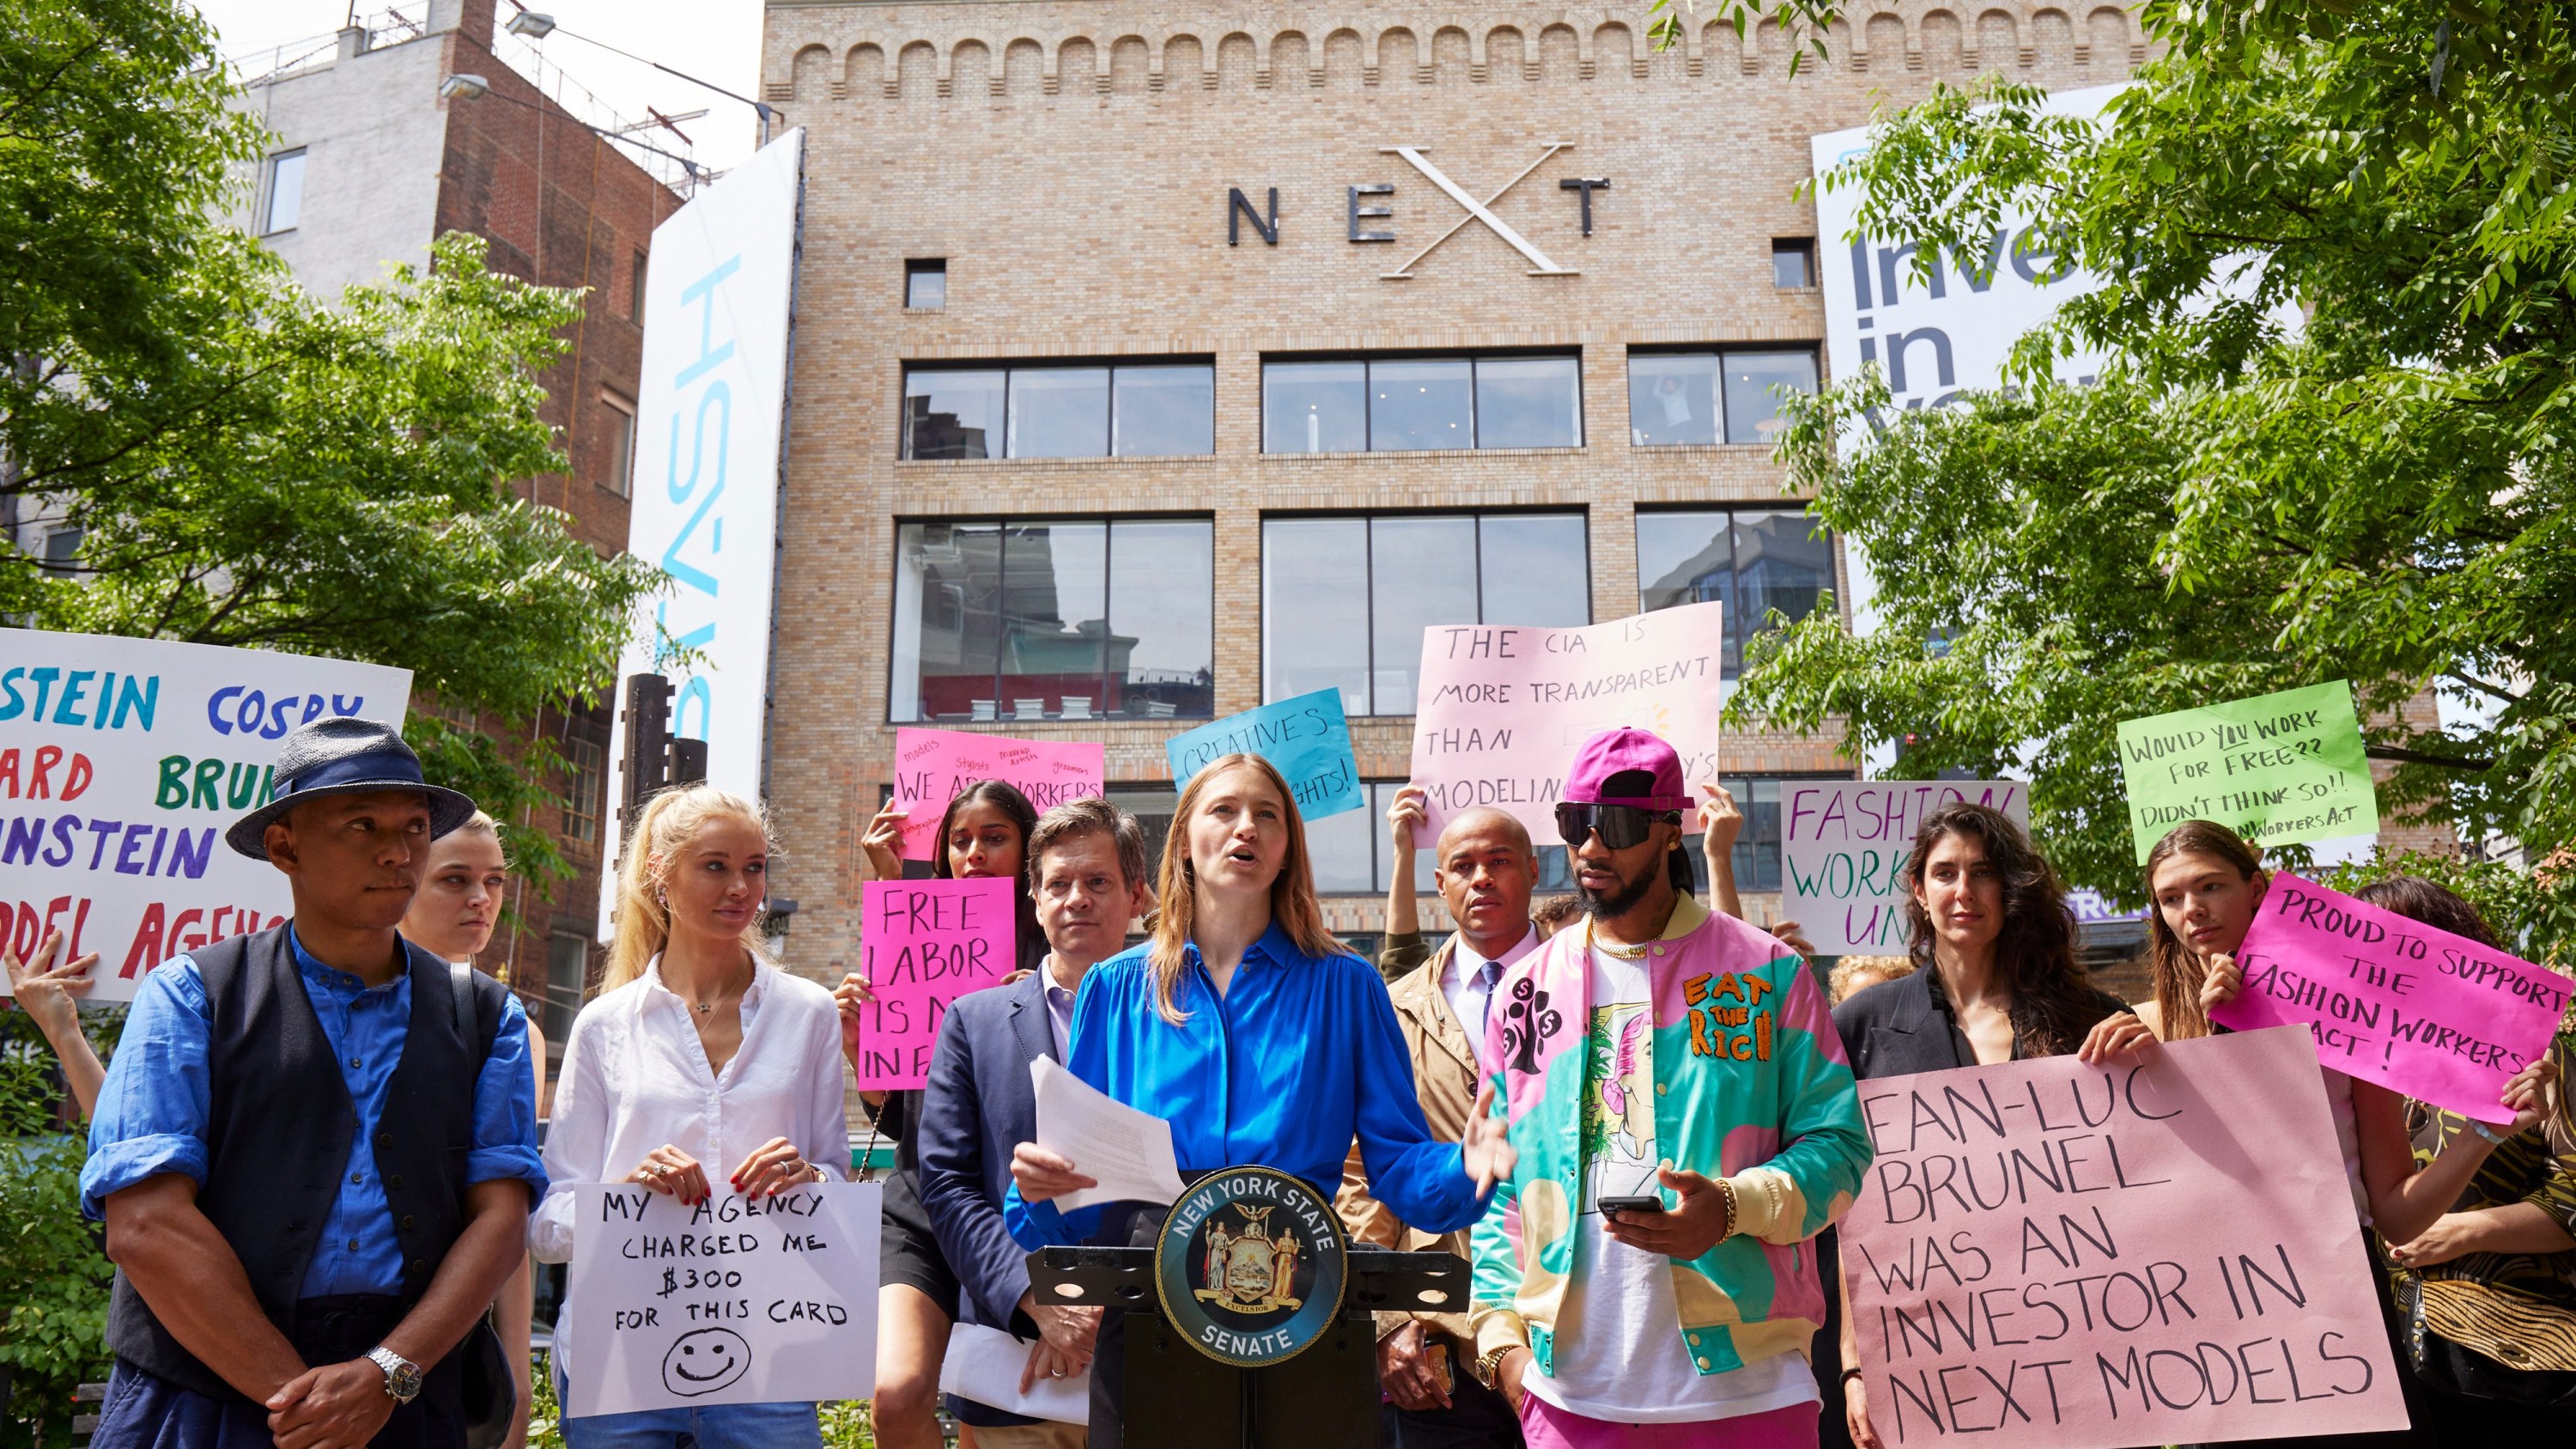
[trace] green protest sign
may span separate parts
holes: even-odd
[[[2377,802],[2348,681],[2335,682],[2120,723],[2117,728],[2133,832],[2140,863],[2165,833],[2186,819],[2205,819],[2229,826],[2258,847],[2377,833]]]

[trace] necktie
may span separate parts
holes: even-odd
[[[1479,987],[1480,1013],[1476,1028],[1476,1041],[1482,1042],[1489,1021],[1493,996],[1504,968],[1498,961],[1485,961],[1473,977]]]

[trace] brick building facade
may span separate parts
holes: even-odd
[[[1331,580],[1336,540],[1394,554],[1397,585],[1406,559],[1480,548],[1474,596],[1488,621],[1581,622],[1527,614],[1579,576],[1594,621],[1693,596],[1772,604],[1849,588],[1839,545],[1793,538],[1756,388],[1728,394],[1741,353],[1758,378],[1823,367],[1807,139],[1988,70],[2058,88],[2115,82],[2144,56],[2121,8],[1880,0],[1791,77],[1785,37],[1708,24],[1661,54],[1643,44],[1644,9],[1261,5],[1202,21],[1187,8],[1118,3],[768,3],[762,94],[810,134],[782,551],[771,774],[796,967],[837,973],[855,949],[863,827],[884,793],[900,722],[1106,741],[1114,797],[1169,811],[1163,741],[1176,730],[1329,680],[1351,610]],[[1117,576],[1118,524],[1203,522],[1213,567],[1162,579],[1173,598],[1210,590],[1205,696],[1098,717],[1153,682],[1117,663],[1171,643],[1124,627],[1151,585]],[[1093,380],[1115,364],[1205,368],[1209,441],[1121,457],[1127,386]],[[1410,758],[1409,663],[1365,652],[1344,687],[1363,775],[1391,790]],[[1376,931],[1382,878],[1346,856],[1384,850],[1375,810],[1319,827],[1319,856],[1344,852],[1330,923],[1347,934]],[[1726,774],[1748,782],[1853,772],[1826,741],[1779,734],[1737,739]],[[1328,414],[1354,361],[1366,415],[1341,444],[1287,426],[1294,406]],[[1104,684],[1079,691],[1023,656],[1069,644]],[[1463,389],[1465,412],[1392,399],[1401,385]],[[1090,549],[1107,519],[1106,610],[1092,618]],[[1677,372],[1705,405],[1662,410],[1647,394]],[[1528,528],[1550,539],[1539,552],[1496,556],[1484,539]],[[975,562],[991,548],[1020,549],[1050,581]],[[1462,419],[1481,447],[1409,447]],[[1092,389],[1113,398],[1105,447],[1086,418]],[[1403,633],[1379,603],[1359,632]],[[1469,213],[1489,205],[1522,246]]]

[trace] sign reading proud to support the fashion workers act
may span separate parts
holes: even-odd
[[[130,1001],[142,976],[176,954],[275,924],[292,910],[287,879],[271,865],[235,854],[222,840],[226,826],[273,796],[277,744],[292,728],[328,716],[356,716],[400,727],[407,709],[410,671],[322,658],[154,640],[41,631],[0,630],[0,941],[24,958],[52,928],[65,936],[64,961],[99,952],[88,1001]]]
[[[1582,627],[1434,626],[1425,630],[1410,777],[1428,796],[1419,843],[1431,845],[1449,817],[1475,806],[1495,806],[1515,816],[1541,843],[1557,839],[1553,816],[1567,769],[1586,738],[1623,725],[1653,731],[1675,747],[1691,785],[1715,779],[1719,768],[1720,659],[1723,640],[1721,604],[1713,600]],[[1685,828],[1696,830],[1696,811],[1684,811]]]
[[[956,998],[998,985],[1016,966],[1016,907],[1014,882],[1005,878],[874,881],[863,883],[862,970],[873,998],[859,1008],[855,1068],[860,1090],[914,1089],[924,1085],[941,1018]]]
[[[2245,976],[2240,993],[2210,1014],[2217,1023],[2242,1031],[2291,1023],[2311,1024],[2323,1065],[2467,1116],[2501,1124],[2514,1116],[2498,1099],[2506,1080],[2546,1052],[2571,998],[2569,980],[2501,951],[2421,923],[2286,873],[2273,875],[2236,958]]]
[[[568,1418],[668,1408],[866,1398],[873,1395],[882,1185],[834,1181],[752,1199],[724,1193],[695,1206],[632,1184],[584,1185],[577,1189],[577,1222],[566,1302]]]
[[[1991,806],[2028,830],[2027,785],[2012,781],[1787,781],[1780,786],[1783,839],[1783,917],[1796,920],[1819,954],[1903,954],[1908,942],[1905,873],[1916,828],[1928,813],[1961,800]]]
[[[2408,1420],[2309,1035],[2291,1027],[2169,1043],[2139,1067],[2104,1068],[2061,1056],[1866,1081],[1858,1090],[1878,1156],[1839,1232],[1872,1428],[1893,1449],[1974,1439],[1995,1449],[2096,1449],[2402,1429]]]
[[[2119,723],[2118,737],[2138,860],[2143,863],[2159,838],[2187,819],[2205,819],[2226,825],[2257,846],[2368,835],[2379,829],[2375,792],[2347,681],[2336,682]]]
[[[1310,821],[1365,807],[1366,803],[1339,689],[1328,688],[1245,711],[1173,737],[1166,744],[1175,790],[1182,788],[1206,765],[1230,753],[1255,753],[1277,767],[1289,785],[1302,818]]]
[[[969,732],[909,728],[897,730],[892,804],[909,812],[902,834],[902,859],[933,860],[939,843],[934,838],[946,807],[960,791],[981,780],[1000,780],[1018,788],[1040,814],[1074,799],[1097,797],[1104,793],[1104,745],[1095,741],[1035,740]]]

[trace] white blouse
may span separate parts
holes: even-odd
[[[744,1040],[721,1074],[712,1071],[685,1001],[661,982],[658,955],[640,978],[592,1000],[575,1019],[566,1044],[543,1160],[551,1185],[530,1221],[530,1249],[541,1262],[568,1262],[573,1252],[575,1185],[622,1181],[655,1149],[669,1144],[696,1159],[716,1192],[750,1152],[781,1136],[795,1144],[804,1159],[843,1179],[849,1159],[840,1028],[834,1000],[826,988],[761,962],[740,1004]]]

